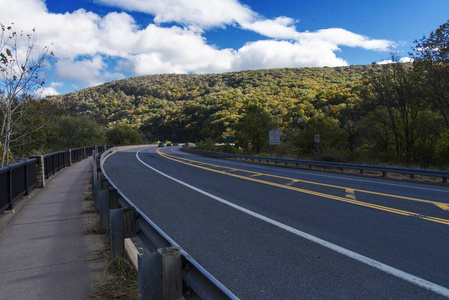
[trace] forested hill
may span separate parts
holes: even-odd
[[[94,87],[60,96],[49,97],[60,104],[65,111],[75,115],[87,115],[106,127],[110,127],[122,123],[129,124],[140,131],[147,140],[197,141],[206,138],[218,139],[238,121],[248,105],[256,104],[271,114],[280,128],[293,128],[305,123],[311,117],[323,114],[336,118],[340,111],[352,105],[358,98],[353,88],[366,70],[381,68],[380,66],[370,65],[329,68],[293,68],[246,71],[218,74],[153,75],[130,78],[107,83]]]

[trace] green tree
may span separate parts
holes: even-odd
[[[395,146],[395,151],[397,155],[403,156],[412,150],[417,137],[416,133],[418,124],[417,120],[420,112],[423,108],[422,95],[422,90],[417,78],[415,77],[410,64],[396,63],[383,65],[381,71],[375,71],[371,70],[366,77],[367,89],[366,99],[372,107],[371,109],[374,113],[381,112],[378,116],[378,122],[383,122],[386,127],[388,127],[392,134]],[[392,61],[398,61],[394,56]]]
[[[237,146],[241,147],[248,152],[259,153],[268,148],[269,140],[269,131],[274,129],[278,126],[273,122],[271,114],[267,112],[261,107],[254,105],[250,105],[245,110],[245,114],[234,127],[235,133],[235,137]]]
[[[111,129],[106,132],[106,139],[108,144],[115,145],[121,145],[142,144],[143,142],[141,137],[131,126],[124,124],[120,124]]]
[[[73,117],[63,116],[51,123],[49,127],[48,140],[48,147],[53,150],[57,150],[103,144],[105,141],[104,133],[100,125],[85,116],[81,117]]]
[[[319,133],[320,137],[319,148],[320,153],[329,155],[338,153],[344,151],[347,144],[347,132],[340,128],[338,120],[329,117],[324,115],[320,115],[309,119],[306,123],[304,129],[297,130],[293,138],[294,139],[293,144],[298,155],[307,154],[312,154],[316,152],[316,145],[314,136]]]
[[[432,109],[441,114],[444,119],[447,127],[449,124],[449,20],[436,30],[431,32],[429,36],[416,41],[413,55],[415,72],[419,74],[422,80],[421,84],[425,87],[425,98],[426,102],[431,103]]]

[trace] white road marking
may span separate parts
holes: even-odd
[[[404,280],[421,287],[449,298],[449,289],[421,278],[395,268],[357,253],[329,242],[289,226],[264,216],[235,204],[224,199],[209,193],[182,181],[168,175],[147,164],[142,160],[140,159],[139,154],[142,149],[136,152],[136,157],[142,164],[161,175],[204,195],[209,197],[215,200],[268,223],[315,243],[367,265]]]

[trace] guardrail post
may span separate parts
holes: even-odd
[[[119,200],[118,190],[114,188],[113,188],[109,190],[109,208],[112,209],[118,209],[119,207],[118,198]]]
[[[137,235],[137,223],[136,221],[137,217],[136,211],[134,207],[129,207],[131,208],[124,208],[123,211],[124,234],[124,238],[129,238],[136,237]]]
[[[118,209],[111,209],[109,212],[110,235],[111,255],[112,261],[118,256],[122,255],[124,252],[124,226],[123,207]]]
[[[155,252],[147,254],[138,254],[138,278],[139,300],[149,299],[162,300],[162,258],[159,252]]]
[[[107,179],[101,179],[100,184],[100,188],[98,192],[98,208],[100,220],[100,227],[101,229],[105,229],[109,224],[109,187],[109,183]]]
[[[45,187],[45,172],[44,157],[43,155],[39,155],[37,156],[32,156],[29,158],[33,158],[37,159],[36,166],[36,172],[37,182],[36,186],[37,188],[41,188]]]
[[[162,292],[164,300],[175,300],[182,299],[182,267],[181,252],[175,247],[166,248],[158,249],[158,251],[161,255],[162,259]]]

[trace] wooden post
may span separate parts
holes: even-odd
[[[113,188],[109,190],[109,208],[112,209],[118,209],[119,207],[118,198],[119,200],[118,190],[114,188]]]
[[[138,254],[138,278],[139,300],[162,300],[162,268],[161,255],[157,252],[146,254]]]
[[[100,228],[102,229],[106,229],[109,224],[109,183],[107,179],[101,179],[100,184],[100,189],[98,192],[98,207],[100,222]]]
[[[125,238],[129,238],[136,237],[137,235],[136,211],[134,207],[129,207],[131,208],[124,208],[123,212],[124,220],[124,236]]]
[[[118,256],[123,255],[124,251],[124,236],[123,213],[123,209],[111,209],[109,212],[110,235],[111,253],[112,261]]]
[[[164,300],[175,300],[182,299],[182,267],[181,252],[175,247],[170,247],[168,248],[163,248],[158,250],[162,257],[162,292]]]

